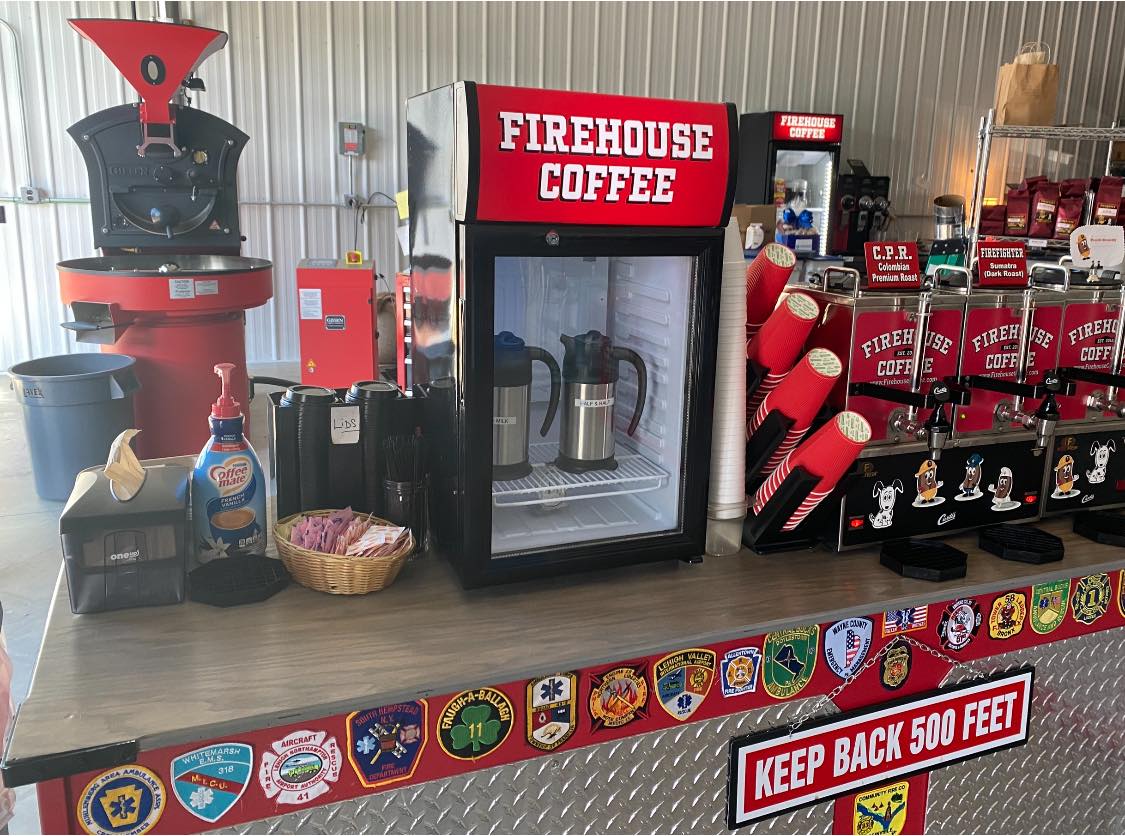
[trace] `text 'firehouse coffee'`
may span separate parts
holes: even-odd
[[[659,161],[712,160],[714,155],[712,144],[714,129],[712,124],[628,119],[601,116],[544,114],[500,111],[501,129],[499,150],[600,157],[608,159]],[[619,203],[672,203],[677,169],[673,166],[545,161],[539,169],[538,198],[548,200]]]

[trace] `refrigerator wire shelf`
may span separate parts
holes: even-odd
[[[668,473],[639,454],[618,445],[616,457],[618,469],[571,473],[558,468],[552,463],[559,446],[551,443],[532,443],[529,448],[529,461],[532,467],[532,473],[520,479],[492,482],[493,504],[499,507],[541,505],[576,499],[588,499],[615,495],[639,493],[659,489],[669,477]]]

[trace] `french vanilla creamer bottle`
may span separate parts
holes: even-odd
[[[239,404],[229,393],[233,364],[223,363],[213,367],[222,382],[221,394],[212,407],[209,423],[212,436],[199,455],[193,472],[192,491],[193,524],[198,558],[201,563],[236,554],[263,554],[266,544],[266,487],[259,459],[243,433],[244,418]]]

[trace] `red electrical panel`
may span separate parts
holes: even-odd
[[[333,388],[348,387],[354,382],[378,378],[378,339],[375,308],[376,278],[374,261],[367,261],[353,265],[334,259],[303,259],[296,269],[301,371],[301,383]]]

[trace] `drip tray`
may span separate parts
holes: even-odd
[[[908,539],[884,542],[879,560],[883,566],[905,577],[931,581],[942,581],[962,578],[966,576],[967,554],[941,541],[917,539]]]
[[[614,470],[597,470],[580,473],[572,473],[561,470],[552,464],[559,448],[555,443],[536,443],[529,446],[529,460],[533,472],[524,478],[492,482],[493,504],[499,507],[541,505],[572,499],[586,499],[651,491],[661,488],[669,477],[668,473],[639,454],[618,445],[616,460],[619,466]]]
[[[981,529],[978,535],[979,547],[1006,560],[1036,564],[1040,564],[1062,560],[1064,556],[1064,548],[1061,538],[1030,525],[1014,524],[1000,524]]]

